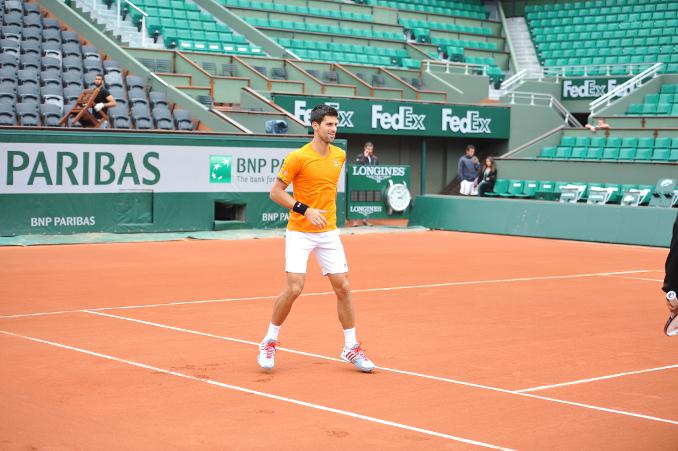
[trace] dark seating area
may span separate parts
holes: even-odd
[[[128,73],[117,61],[107,59],[93,46],[84,44],[76,32],[61,29],[59,21],[43,16],[39,4],[14,0],[2,1],[0,7],[0,126],[59,127],[61,118],[69,111],[82,91],[93,87],[96,74],[103,74],[106,87],[119,105],[109,110],[111,120],[107,127],[114,128],[131,129],[194,130],[195,126],[189,113],[185,111],[173,111],[165,93],[149,91],[145,78]],[[80,127],[69,120],[66,125],[70,127]]]

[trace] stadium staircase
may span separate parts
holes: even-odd
[[[510,35],[513,45],[518,66],[517,69],[520,70],[525,69],[532,72],[537,72],[541,70],[541,65],[537,56],[525,19],[521,17],[507,18],[507,28],[506,33]]]
[[[139,29],[128,21],[124,21],[119,15],[117,10],[116,3],[107,3],[102,0],[75,0],[75,6],[91,17],[93,21],[102,26],[104,30],[114,36],[118,41],[124,45],[134,47],[164,48],[163,42],[154,42],[152,37],[148,35],[146,28]],[[126,4],[125,7],[129,8]]]

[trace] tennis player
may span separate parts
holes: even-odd
[[[666,294],[667,305],[670,311],[670,316],[665,326],[665,334],[672,336],[678,335],[678,301],[676,293],[678,292],[678,214],[673,227],[673,233],[669,252],[665,264],[665,277],[662,289]]]
[[[270,193],[271,199],[283,207],[291,210],[286,233],[285,266],[287,282],[283,291],[275,301],[268,331],[260,345],[258,363],[265,370],[273,369],[279,330],[304,287],[308,257],[311,252],[315,253],[323,274],[328,277],[336,295],[339,320],[343,328],[345,343],[341,356],[342,360],[353,363],[360,371],[371,372],[375,366],[367,357],[356,338],[355,317],[351,297],[347,262],[336,224],[336,203],[337,187],[346,156],[344,151],[332,145],[337,131],[338,111],[327,105],[318,105],[310,112],[310,120],[314,133],[312,141],[286,157]],[[294,198],[285,191],[291,183],[293,187]]]

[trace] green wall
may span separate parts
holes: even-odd
[[[531,200],[476,198],[449,196],[428,195],[416,197],[409,224],[436,229],[562,239],[668,247],[671,239],[672,226],[678,210],[647,207],[627,207],[607,205],[569,204],[563,203]]]

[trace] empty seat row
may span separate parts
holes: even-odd
[[[453,23],[445,22],[426,21],[414,19],[404,19],[400,18],[400,24],[407,28],[427,28],[433,30],[437,30],[461,33],[492,35],[493,33],[490,28],[473,26]]]
[[[44,42],[42,43],[52,42],[60,44],[72,43],[79,44],[80,40],[78,34],[74,32],[65,31],[61,31],[53,29],[42,29],[30,28],[14,25],[4,26],[0,29],[2,35],[2,48],[9,48],[11,42],[5,41],[12,41],[16,43],[20,41],[32,41],[37,43]]]
[[[373,18],[372,14],[357,13],[346,11],[341,11],[330,7],[326,8],[307,7],[295,5],[281,4],[277,4],[272,2],[268,2],[245,0],[220,0],[220,3],[228,7],[253,9],[256,10],[267,10],[298,15],[312,15],[347,20],[351,20],[367,22],[371,22]]]
[[[560,198],[564,187],[577,187],[579,192],[576,200],[586,201],[594,188],[605,188],[608,192],[604,203],[620,203],[625,193],[634,190],[641,194],[640,205],[648,205],[655,191],[655,185],[621,184],[578,182],[564,182],[529,180],[519,180],[497,179],[492,192],[485,194],[490,197],[515,198],[528,198],[544,200],[556,200]]]
[[[390,48],[370,46],[356,45],[345,43],[294,39],[280,38],[277,42],[284,47],[295,49],[301,49],[325,51],[362,54],[395,57],[407,57],[408,53],[404,48]]]
[[[2,6],[2,12],[5,14],[11,14],[15,13],[20,14],[27,16],[31,16],[35,15],[40,16],[41,14],[39,6],[37,3],[29,3],[18,0],[6,0]]]
[[[498,50],[497,46],[494,42],[490,42],[474,40],[457,39],[445,38],[432,38],[431,42],[438,45],[442,47],[451,46],[481,50],[492,51]]]
[[[538,158],[574,159],[597,160],[648,161],[678,161],[678,137],[632,137],[606,137],[570,136],[563,136],[558,146],[541,148]]]
[[[338,26],[301,22],[291,22],[275,19],[271,19],[251,17],[245,17],[244,20],[256,27],[278,28],[293,31],[298,31],[338,35],[346,35],[369,39],[377,39],[402,41],[406,38],[403,33],[377,31],[365,29],[347,28],[342,26]]]
[[[420,1],[415,1],[401,0],[397,1],[383,0],[366,0],[367,4],[387,7],[405,11],[409,11],[447,16],[458,16],[479,19],[486,19],[489,13],[484,9],[482,5],[474,5],[472,9],[464,6],[466,4],[460,2],[450,3],[445,2],[440,4],[446,6],[437,6],[430,4],[426,4]],[[455,7],[448,7],[453,4]]]

